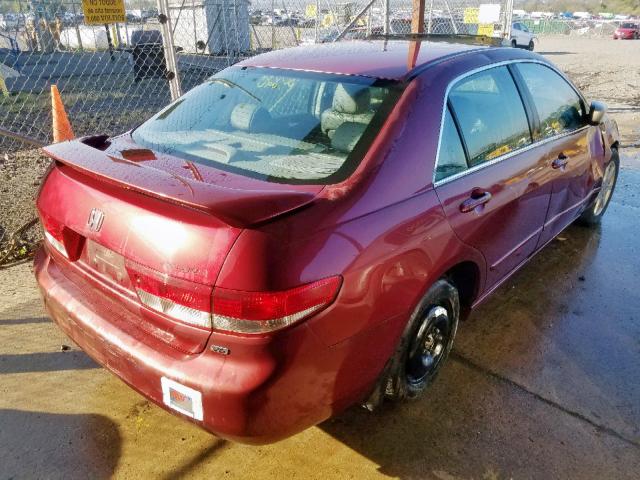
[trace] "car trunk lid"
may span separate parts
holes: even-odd
[[[221,171],[215,168],[146,149],[141,149],[129,138],[120,137],[104,151],[87,145],[81,141],[63,142],[45,147],[44,151],[55,160],[87,175],[118,186],[134,190],[147,195],[200,210],[213,215],[227,224],[236,227],[247,227],[270,220],[280,215],[297,209],[312,202],[323,186],[311,185],[286,185],[267,182]]]
[[[128,142],[115,142],[105,151],[75,141],[52,145],[44,151],[57,161],[44,183],[36,203],[45,229],[49,249],[56,262],[74,271],[74,277],[118,300],[139,317],[141,336],[151,334],[185,353],[195,353],[203,350],[212,330],[206,319],[211,310],[211,293],[224,261],[242,229],[273,219],[310,203],[321,187],[302,186],[298,188],[243,178],[205,166],[197,165],[198,179],[184,160],[137,149]]]

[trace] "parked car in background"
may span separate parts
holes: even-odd
[[[36,199],[46,241],[35,257],[35,272],[48,314],[84,351],[153,402],[222,437],[250,443],[266,443],[292,435],[360,402],[372,409],[385,398],[394,401],[417,398],[429,388],[450,353],[459,322],[574,220],[596,226],[607,209],[618,175],[618,130],[600,102],[591,102],[547,59],[525,50],[456,43],[386,40],[341,42],[279,50],[249,58],[214,75],[132,131],[112,138],[99,135],[48,146],[44,151],[55,160]]]
[[[12,13],[6,13],[4,15],[2,28],[6,30],[14,29],[19,28],[24,26],[26,21],[26,17],[24,14]]]
[[[143,10],[141,12],[141,17],[142,21],[157,20],[158,14],[158,12],[156,8],[149,8],[151,9]]]
[[[516,47],[525,48],[531,51],[533,51],[535,47],[535,42],[537,41],[537,37],[531,32],[526,25],[520,22],[514,22],[512,25],[511,34],[511,38],[510,42],[512,47]]]
[[[623,22],[614,32],[613,39],[640,39],[640,24],[635,23],[631,22]]]

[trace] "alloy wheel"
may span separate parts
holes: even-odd
[[[614,187],[615,183],[616,170],[614,162],[609,162],[605,171],[601,187],[595,202],[593,214],[596,216],[600,215],[608,203]]]

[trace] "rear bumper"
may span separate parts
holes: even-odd
[[[150,400],[172,413],[180,415],[219,436],[246,443],[269,443],[296,433],[329,417],[333,412],[336,400],[331,381],[323,384],[313,380],[318,364],[329,370],[336,361],[336,351],[321,344],[304,324],[287,332],[282,338],[234,339],[237,343],[231,346],[231,354],[226,356],[211,351],[210,345],[224,343],[225,339],[214,332],[204,352],[197,354],[183,354],[152,336],[136,331],[136,315],[92,287],[71,280],[72,276],[59,266],[44,248],[35,257],[35,273],[48,313],[64,332],[90,356]],[[201,392],[203,417],[201,422],[170,409],[164,402],[161,385],[162,377]],[[305,388],[308,378],[312,383]]]

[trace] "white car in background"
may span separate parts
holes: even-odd
[[[535,44],[538,40],[531,31],[530,32],[527,26],[520,22],[514,22],[512,25],[510,40],[511,46],[514,47],[525,48],[531,51],[534,51]]]

